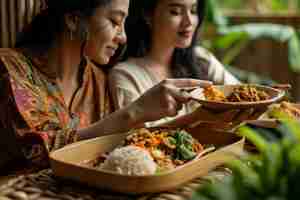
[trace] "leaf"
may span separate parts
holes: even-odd
[[[209,183],[202,186],[194,193],[191,199],[192,200],[238,200],[236,189],[233,184],[232,178],[228,176],[226,182],[221,182]]]
[[[296,166],[298,167],[295,167],[295,171],[292,172],[294,173],[290,173],[288,177],[288,183],[287,181],[288,186],[287,191],[287,199],[299,199],[300,193],[300,189],[299,191],[300,185],[300,181],[299,183],[300,177],[300,166]]]
[[[280,122],[280,126],[277,127],[277,130],[281,132],[283,136],[285,136],[284,140],[289,140],[292,142],[300,142],[300,123],[296,120],[292,118],[284,112],[276,110],[271,110],[270,115],[272,117],[279,120],[281,123]]]
[[[287,3],[283,3],[283,1],[281,0],[272,0],[271,2],[270,0],[272,10],[275,11],[281,11],[287,9],[288,7]]]
[[[262,136],[269,142],[277,142],[282,138],[282,134],[274,128],[266,128],[262,127],[249,124],[247,126],[256,131],[257,133],[258,134]]]
[[[291,38],[288,43],[288,59],[291,69],[295,72],[300,72],[300,46],[299,42],[300,42],[298,37],[297,34],[294,34]]]
[[[200,193],[201,194],[196,193],[193,193],[193,194],[190,200],[213,200],[209,197],[207,197]]]
[[[299,169],[300,165],[300,146],[298,145],[294,145],[288,153],[288,159],[290,167],[291,172],[292,171],[297,171],[295,170]]]
[[[276,189],[279,183],[279,181],[283,167],[283,161],[282,148],[279,143],[273,143],[268,146],[267,152],[266,150],[263,154],[263,171],[261,171],[261,175],[263,183],[265,186],[265,190],[269,190],[270,193],[274,191],[276,191]]]
[[[223,14],[216,0],[208,0],[206,3],[206,20],[209,22],[218,26],[226,26],[228,24],[227,19]]]
[[[268,197],[264,200],[286,200],[286,198],[277,196],[270,196],[272,197]]]
[[[263,137],[259,135],[254,131],[246,126],[241,126],[243,127],[239,127],[237,131],[238,134],[245,137],[255,145],[259,151],[263,152],[267,150],[268,143]]]
[[[215,43],[214,41],[214,46],[217,48],[222,49],[226,49],[230,47],[238,42],[248,39],[248,37],[247,33],[243,32],[232,32],[216,39]]]
[[[236,43],[236,45],[234,45],[231,49],[227,50],[225,55],[224,56],[222,60],[223,63],[227,65],[234,61],[235,58],[239,55],[243,48],[244,49],[248,44],[248,40],[243,40],[241,41]]]
[[[292,140],[290,141],[299,143],[300,141],[300,126],[299,122],[294,120],[290,118],[288,119],[281,119],[281,126],[278,127],[283,133],[284,131],[287,136],[286,138]]]
[[[220,33],[221,34],[226,35],[232,33],[244,32],[252,40],[260,38],[268,38],[281,42],[287,42],[294,34],[295,36],[295,29],[289,26],[275,24],[265,23],[247,23],[247,24],[228,26],[230,27],[221,27],[218,29]]]
[[[239,182],[239,185],[243,185],[244,189],[246,188],[252,192],[254,192],[257,194],[262,194],[264,190],[263,186],[258,173],[248,165],[243,162],[239,160],[235,160],[228,163],[229,168],[231,169],[236,180],[237,181]]]

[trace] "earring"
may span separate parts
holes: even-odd
[[[146,21],[146,23],[150,28],[151,24],[149,19],[148,18]]]
[[[89,31],[87,29],[86,34],[86,40],[88,41],[90,37]]]
[[[73,31],[70,30],[70,39],[72,42],[73,38]]]
[[[149,17],[145,17],[144,20],[146,25],[150,27],[151,27],[151,18]]]
[[[124,56],[125,52],[127,49],[127,45],[125,44],[121,46],[119,55],[118,56],[119,60]]]

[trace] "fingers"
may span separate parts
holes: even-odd
[[[167,79],[163,81],[162,80],[162,84],[167,84],[175,86],[179,88],[192,87],[207,87],[213,84],[212,83],[211,81],[210,81],[194,79]]]
[[[241,111],[237,109],[234,110],[230,110],[223,112],[219,113],[218,115],[218,119],[222,119],[226,122],[230,122],[234,121],[234,120],[239,112]]]
[[[167,95],[166,98],[166,110],[167,108],[166,112],[167,116],[172,117],[177,115],[179,110],[183,109],[182,108],[182,104],[177,102],[171,95]]]
[[[172,96],[173,98],[181,103],[189,101],[191,97],[190,93],[189,93],[184,90],[182,90],[182,88],[201,87],[206,87],[212,84],[210,81],[206,81],[194,79],[167,79],[163,81],[159,84],[163,94],[168,94]]]
[[[238,124],[244,121],[250,120],[254,120],[258,119],[260,115],[261,115],[265,112],[267,108],[266,107],[264,108],[252,108],[240,110],[238,114],[236,114],[236,116],[231,120],[236,124]]]
[[[183,105],[181,104],[190,100],[191,96],[187,91],[181,90],[181,88],[192,87],[203,87],[211,85],[211,81],[205,81],[194,79],[166,79],[159,84],[157,88],[160,94],[160,97],[162,97],[165,107],[163,110],[165,110],[167,116],[176,116],[179,110],[181,110]]]
[[[216,121],[231,122],[237,115],[240,111],[238,110],[232,110],[217,112],[214,111],[206,108],[202,106],[200,106],[197,110],[192,113],[196,116],[198,120],[207,121]]]
[[[204,106],[200,106],[200,107],[196,109],[197,110],[192,113],[196,116],[196,117],[198,120],[207,121],[214,121],[218,120],[216,118],[216,114],[204,108],[202,107]]]
[[[165,84],[161,84],[160,86],[161,94],[165,95],[168,99],[166,100],[170,101],[171,100],[170,98],[172,97],[172,101],[178,101],[178,103],[180,103],[187,102],[191,97],[189,93],[184,91],[180,90],[180,88],[173,86],[175,85]]]
[[[236,116],[234,120],[232,120],[236,123],[239,123],[243,121],[248,120],[250,117],[254,112],[254,108],[250,108],[250,109],[241,110]]]

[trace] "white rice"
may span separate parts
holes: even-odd
[[[152,157],[148,151],[139,147],[133,146],[126,146],[124,147],[118,148],[112,151],[104,162],[100,167],[102,169],[113,171],[121,174],[128,175],[150,175],[155,173],[157,168],[157,166]]]

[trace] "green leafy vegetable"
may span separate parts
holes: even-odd
[[[196,154],[193,150],[193,146],[194,140],[192,136],[185,131],[181,130],[178,130],[175,134],[176,145],[177,149],[176,155],[176,159],[183,160],[189,160],[193,159],[196,155]]]

